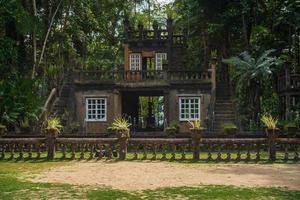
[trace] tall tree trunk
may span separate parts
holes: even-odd
[[[32,35],[32,40],[33,56],[33,65],[31,78],[33,79],[35,76],[37,60],[37,52],[36,31],[36,24],[34,24]],[[33,11],[33,15],[35,19],[37,16],[36,1],[34,0],[32,0]]]
[[[36,67],[37,67],[41,64],[44,54],[46,46],[46,44],[48,40],[49,35],[54,21],[54,19],[60,7],[60,4],[61,6],[63,0],[60,0],[60,1],[57,6],[54,13],[53,14],[48,28],[47,31],[43,44],[39,60],[39,62],[38,62]]]

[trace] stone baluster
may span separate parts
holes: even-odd
[[[251,159],[251,152],[250,154],[251,146],[253,145],[249,144],[247,145],[246,146],[247,150],[246,157],[246,162],[250,161]]]
[[[90,160],[94,158],[94,144],[90,144],[89,146],[90,146],[89,161]],[[110,152],[111,152],[111,151],[110,150]]]
[[[112,144],[109,144],[108,147],[108,155],[107,159],[112,159],[112,153],[113,149]]]
[[[5,158],[5,144],[1,144],[3,145],[0,145],[1,149],[1,154],[0,158],[1,160]]]
[[[134,148],[134,153],[133,160],[139,159],[138,158],[138,152],[139,144],[136,144]]]
[[[146,160],[147,158],[147,144],[143,144],[143,156],[142,160]]]
[[[80,146],[80,160],[84,159],[84,151],[85,147],[84,149],[84,144],[80,144],[79,148]]]
[[[162,156],[161,160],[167,160],[166,153],[166,145],[164,144],[162,144]]]
[[[36,153],[37,151],[36,159],[40,159],[41,155],[41,151],[40,144],[36,144]]]
[[[97,146],[99,154],[97,160],[101,160],[103,156],[102,155],[102,144],[98,144]]]
[[[14,144],[10,144],[9,146],[10,152],[10,158],[8,159],[13,159],[14,157],[14,151],[15,145]]]
[[[176,145],[174,144],[172,144],[172,149],[171,147],[172,151],[171,158],[169,159],[174,160],[175,160],[176,156]]]
[[[28,147],[28,159],[32,159],[32,144],[29,144]]]
[[[24,154],[23,149],[24,151],[24,145],[22,144],[20,144],[18,145],[19,149],[19,155],[18,159],[21,160],[24,158]]]
[[[207,161],[212,161],[212,152],[211,154],[212,148],[212,146],[209,142],[208,147],[208,152]]]
[[[186,158],[185,148],[185,144],[182,144],[181,147],[181,160],[185,160]]]
[[[217,156],[216,160],[219,161],[220,161],[222,160],[222,156],[221,152],[222,150],[221,146],[223,145],[219,144],[218,147],[218,151],[217,149],[218,153],[217,151]]]
[[[256,144],[256,156],[255,160],[258,161],[260,160],[260,144]]]
[[[153,144],[153,158],[152,156],[151,160],[156,160],[157,158],[157,144]]]
[[[241,144],[238,144],[237,147],[237,153],[236,162],[239,162],[241,159]]]
[[[61,145],[62,152],[62,156],[61,159],[66,159],[66,157],[67,145],[65,143]]]
[[[289,144],[285,144],[284,149],[285,153],[284,154],[284,160],[287,161],[289,160],[289,154],[288,150],[289,148]]]
[[[71,144],[70,148],[71,150],[71,160],[74,160],[75,158],[75,144]]]
[[[294,161],[299,161],[299,155],[298,150],[298,146],[296,143],[294,146],[294,152],[295,150],[294,157]]]
[[[231,155],[230,150],[233,145],[234,147],[234,144],[232,143],[230,143],[226,145],[227,149],[226,157],[226,161],[230,161],[231,159]]]

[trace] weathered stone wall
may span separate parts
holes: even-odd
[[[75,107],[76,111],[75,115],[76,121],[80,122],[83,130],[83,132],[87,133],[96,134],[107,133],[107,128],[114,119],[115,117],[120,116],[121,116],[121,98],[118,92],[114,90],[101,90],[91,89],[87,89],[85,90],[79,90],[75,91]],[[87,97],[92,97],[107,98],[107,119],[105,122],[99,121],[87,121],[85,120],[86,116],[86,98],[89,98]]]
[[[200,112],[200,119],[204,127],[206,125],[205,122],[208,116],[208,107],[210,103],[211,94],[206,91],[204,91],[197,89],[171,89],[169,93],[169,98],[165,100],[169,101],[168,102],[168,109],[169,115],[168,113],[169,121],[168,119],[169,122],[174,121],[178,121],[179,123],[179,97],[189,97],[187,96],[194,97],[201,97]],[[188,132],[189,127],[187,122],[185,121],[181,121],[180,124],[180,130],[178,130],[182,133]]]

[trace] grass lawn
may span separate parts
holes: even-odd
[[[37,183],[33,183],[26,181],[22,181],[23,173],[34,172],[52,167],[72,164],[74,162],[62,161],[58,161],[51,162],[40,160],[42,161],[22,161],[18,162],[14,161],[0,161],[0,199],[292,199],[290,200],[300,199],[300,191],[296,191],[286,190],[282,188],[243,188],[227,186],[208,186],[165,188],[132,192],[116,190],[109,188],[90,186],[79,186],[63,184]]]

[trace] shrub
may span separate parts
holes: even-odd
[[[110,127],[107,128],[110,130],[116,131],[129,130],[129,127],[132,125],[124,118],[116,118],[113,123],[112,123]]]
[[[46,130],[49,129],[47,130],[53,129],[57,129],[55,130],[60,131],[63,126],[61,124],[60,119],[56,117],[51,117],[53,118],[49,118],[47,121],[47,125]]]
[[[227,123],[223,125],[224,130],[229,129],[237,129],[237,126],[233,123]]]
[[[171,121],[169,126],[165,129],[166,134],[169,136],[173,136],[178,132],[179,128],[179,123],[176,121]]]
[[[261,119],[261,120],[268,129],[276,129],[276,127],[277,129],[278,119],[274,117],[269,114],[264,114]]]
[[[203,129],[203,127],[201,125],[201,120],[195,120],[193,121],[188,121],[188,122],[192,127],[192,129]]]
[[[71,122],[70,125],[71,132],[74,133],[78,132],[80,127],[80,123],[78,122]]]

